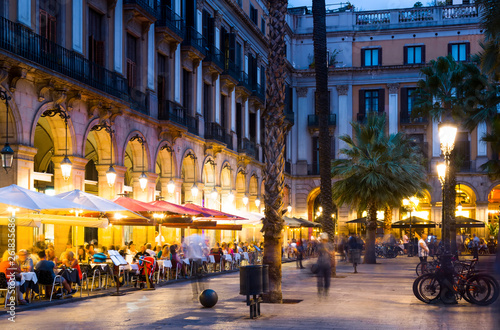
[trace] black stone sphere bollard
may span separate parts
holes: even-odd
[[[211,307],[215,306],[218,300],[218,296],[216,292],[215,291],[210,289],[205,289],[199,296],[199,300],[202,305],[207,308],[211,308]]]

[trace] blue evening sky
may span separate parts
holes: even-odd
[[[354,0],[349,1],[358,9],[367,10],[394,9],[395,8],[408,8],[413,7],[414,3],[419,0]],[[289,7],[308,6],[312,6],[312,0],[289,0]],[[337,0],[326,0],[326,4],[331,6],[333,8],[338,8],[341,1]],[[424,6],[428,6],[435,1],[429,0],[420,0]],[[348,1],[343,1],[341,2],[345,3]]]

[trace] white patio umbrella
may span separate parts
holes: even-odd
[[[76,203],[40,193],[15,185],[11,185],[6,187],[0,188],[0,215],[12,213],[10,209],[17,209],[16,214],[32,213],[32,211],[39,212],[57,214],[69,214],[71,210],[99,211],[93,207],[85,205],[81,205]]]

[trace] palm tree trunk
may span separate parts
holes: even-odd
[[[263,114],[265,122],[265,130],[266,138],[264,142],[265,166],[265,216],[262,230],[264,234],[264,252],[263,263],[269,265],[269,293],[263,296],[267,302],[282,303],[281,278],[282,278],[281,261],[282,234],[283,222],[282,214],[283,204],[284,180],[284,161],[285,135],[290,128],[284,125],[285,75],[285,60],[284,55],[285,43],[284,39],[285,23],[285,17],[287,9],[287,1],[275,0],[269,2],[270,23],[269,28],[269,54],[268,58],[269,64],[266,73],[267,82],[266,95],[266,108]]]
[[[316,92],[315,107],[319,122],[319,155],[320,177],[320,199],[323,210],[321,222],[322,222],[323,231],[329,234],[329,240],[333,243],[335,232],[334,220],[332,216],[334,209],[332,196],[331,161],[331,138],[329,128],[328,118],[330,113],[329,104],[328,79],[327,54],[326,25],[326,11],[325,0],[313,0],[312,4],[313,20],[313,35],[315,64]]]
[[[366,247],[364,263],[369,264],[376,264],[375,244],[375,240],[377,224],[377,208],[375,204],[370,201],[367,208],[367,226]]]
[[[388,234],[391,232],[392,216],[392,207],[391,207],[388,205],[386,205],[384,211],[384,234]]]

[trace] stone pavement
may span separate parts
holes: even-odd
[[[412,293],[412,282],[416,276],[414,271],[418,258],[399,257],[395,259],[379,260],[379,264],[358,266],[359,274],[353,274],[352,265],[340,262],[337,269],[338,277],[333,279],[329,297],[318,297],[316,290],[316,280],[309,271],[296,269],[294,262],[283,265],[283,293],[285,299],[298,299],[303,301],[293,304],[261,304],[262,317],[254,320],[249,319],[249,309],[244,302],[244,297],[239,295],[239,274],[230,274],[209,278],[203,283],[177,283],[151,291],[136,291],[120,297],[104,297],[16,313],[16,324],[9,323],[5,314],[1,316],[1,329],[163,329],[332,329],[500,329],[500,300],[490,306],[476,306],[463,301],[451,306],[442,304],[428,305],[417,300]],[[214,289],[219,295],[219,303],[212,309],[202,308],[192,295],[203,287]],[[487,271],[491,271],[494,256],[481,257],[480,265]]]

